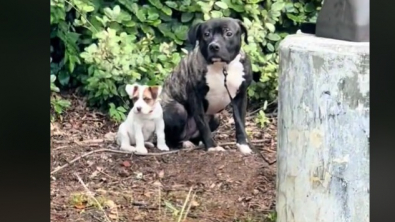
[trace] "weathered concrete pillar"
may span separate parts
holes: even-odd
[[[369,87],[369,43],[357,43],[316,37],[312,35],[299,34],[286,37],[280,45],[278,144],[277,157],[277,222],[369,222]]]

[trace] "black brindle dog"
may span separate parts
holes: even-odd
[[[247,102],[247,89],[252,81],[252,72],[251,63],[247,55],[241,49],[243,34],[244,40],[248,45],[247,39],[248,35],[246,28],[241,21],[231,18],[216,18],[195,25],[189,30],[188,40],[197,47],[185,57],[181,61],[171,74],[166,78],[161,96],[161,101],[164,111],[166,141],[169,147],[176,147],[180,145],[187,147],[196,146],[201,140],[206,150],[225,150],[215,144],[211,133],[217,129],[219,125],[218,113],[225,109],[231,102],[229,94],[232,98],[237,112],[232,112],[236,125],[236,145],[242,153],[247,154],[252,152],[248,144],[244,128]],[[227,75],[226,80],[228,92],[224,85],[224,71]]]

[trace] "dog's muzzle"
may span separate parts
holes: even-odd
[[[208,45],[208,60],[211,62],[230,62],[229,59],[229,55],[227,55],[225,48],[227,47],[223,46],[220,46],[222,45],[217,42],[213,42]]]

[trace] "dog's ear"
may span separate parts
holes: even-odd
[[[154,100],[158,98],[162,90],[162,87],[160,86],[149,86],[148,88],[152,96],[152,100],[153,98]]]
[[[248,43],[248,32],[246,27],[242,21],[238,19],[237,20],[237,21],[239,25],[242,32],[243,35],[244,33],[244,40],[247,45]]]
[[[139,85],[135,83],[136,84],[127,84],[125,88],[126,93],[128,94],[131,99],[138,91]]]
[[[197,41],[200,37],[201,33],[201,23],[197,23],[191,27],[188,32],[187,39],[188,39],[188,43],[195,47]]]

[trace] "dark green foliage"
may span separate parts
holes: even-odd
[[[180,60],[186,51],[184,44],[189,27],[194,23],[216,17],[228,16],[241,19],[247,27],[249,32],[249,45],[243,45],[244,50],[251,56],[253,64],[253,72],[262,74],[259,82],[253,84],[248,93],[253,101],[262,100],[272,101],[277,96],[277,77],[278,57],[277,50],[280,42],[288,33],[295,33],[300,22],[314,21],[321,4],[321,0],[301,0],[293,2],[288,0],[244,0],[194,1],[190,0],[176,1],[152,0],[145,1],[127,0],[106,1],[102,0],[51,0],[51,70],[57,78],[55,84],[61,88],[68,87],[80,86],[87,95],[91,105],[99,106],[109,111],[111,116],[118,120],[124,118],[124,114],[129,108],[129,103],[124,90],[125,84],[137,81],[150,84],[161,84],[164,78]]]

